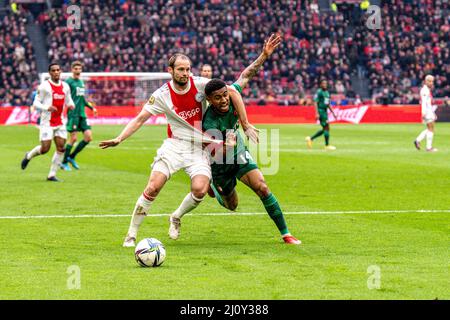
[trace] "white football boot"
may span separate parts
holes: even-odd
[[[177,218],[176,218],[171,215],[169,218],[170,225],[168,234],[171,239],[175,240],[179,238],[181,225],[181,219]]]

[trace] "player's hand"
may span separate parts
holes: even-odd
[[[258,144],[259,142],[259,134],[260,130],[259,130],[255,127],[249,123],[245,125],[242,125],[244,132],[248,139],[254,143]]]
[[[68,105],[68,109],[70,110],[74,110],[75,108],[75,106],[73,105]]]
[[[96,108],[94,107],[93,109],[94,117],[97,117],[98,116],[98,112]]]
[[[230,133],[227,133],[226,138],[224,145],[231,147],[232,147],[236,146],[237,142],[237,135],[232,132],[228,132]]]
[[[320,117],[318,113],[315,114],[315,119],[316,121],[319,120]]]
[[[57,108],[53,106],[50,106],[47,110],[50,112],[56,112],[57,110]]]
[[[100,148],[105,149],[110,147],[114,147],[120,144],[121,142],[122,141],[118,138],[115,138],[115,139],[103,141],[100,142],[99,145]]]
[[[274,51],[280,44],[282,40],[282,38],[280,34],[272,34],[269,38],[265,40],[263,48],[263,54],[267,56],[267,57],[271,55]]]

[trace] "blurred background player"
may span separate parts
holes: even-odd
[[[285,243],[290,244],[301,244],[301,242],[290,234],[280,206],[276,198],[269,189],[262,173],[251,156],[239,132],[239,122],[233,105],[230,101],[227,87],[225,82],[219,79],[213,79],[206,85],[205,90],[206,97],[211,106],[205,113],[203,121],[203,130],[207,133],[214,134],[215,138],[224,141],[226,145],[222,145],[220,149],[215,148],[215,155],[211,158],[219,160],[211,163],[212,179],[212,184],[215,190],[217,201],[226,208],[233,211],[238,207],[238,197],[235,188],[237,183],[236,179],[240,180],[255,192],[259,197],[270,217],[275,223]],[[242,88],[236,83],[232,85],[240,92],[242,92]],[[220,133],[220,137],[216,136]]]
[[[208,64],[203,64],[200,71],[200,76],[206,78],[211,79],[213,75],[212,66]]]
[[[335,118],[337,118],[331,106],[330,94],[328,90],[328,83],[327,79],[322,79],[320,82],[320,87],[317,92],[314,98],[314,103],[316,110],[316,120],[319,120],[322,129],[318,131],[312,136],[307,136],[305,139],[307,143],[308,148],[312,148],[312,141],[324,134],[325,142],[325,149],[330,150],[334,150],[337,148],[329,144],[330,134],[330,128],[328,120],[328,108],[332,112]]]
[[[60,80],[61,69],[58,63],[51,63],[48,68],[50,79],[43,82],[39,87],[33,105],[37,109],[41,110],[40,131],[40,138],[41,144],[37,146],[30,151],[26,153],[24,159],[22,160],[21,167],[24,170],[33,157],[47,153],[51,146],[52,139],[54,139],[56,150],[53,156],[50,171],[46,180],[56,182],[61,180],[56,178],[56,173],[63,158],[64,152],[64,147],[67,136],[67,132],[62,119],[64,105],[70,109],[74,109],[74,103],[72,99],[69,86],[64,82]]]
[[[427,75],[425,78],[425,85],[421,88],[420,93],[421,109],[422,119],[427,128],[421,132],[414,142],[415,147],[419,150],[421,149],[420,142],[426,137],[426,151],[431,152],[435,152],[439,150],[432,147],[432,145],[434,134],[434,124],[437,119],[435,112],[436,107],[433,104],[433,98],[431,90],[433,89],[434,81],[434,77],[431,75]]]
[[[75,160],[76,155],[83,150],[92,140],[92,135],[91,126],[88,124],[85,106],[94,111],[94,116],[97,116],[97,110],[92,103],[87,101],[85,97],[85,86],[84,81],[80,78],[83,66],[80,61],[76,61],[71,64],[72,77],[69,77],[65,82],[69,85],[72,98],[75,104],[75,109],[68,111],[67,116],[68,118],[66,127],[70,135],[69,140],[65,148],[64,158],[61,165],[61,168],[67,171],[71,170],[68,164],[69,162],[75,169],[79,169],[79,166]],[[75,150],[71,153],[72,148],[77,140],[77,136],[78,132],[83,132],[83,140],[79,142]]]

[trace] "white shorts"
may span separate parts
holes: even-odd
[[[40,131],[40,141],[54,140],[52,139],[55,137],[60,137],[64,139],[67,139],[67,131],[65,126],[64,124],[59,126],[54,127],[48,126],[41,126],[39,127]]]
[[[426,124],[434,122],[437,120],[437,117],[435,113],[428,113],[423,116],[422,117],[423,123]]]
[[[169,179],[173,174],[182,169],[192,178],[197,175],[205,175],[211,179],[211,171],[208,153],[202,149],[200,145],[189,142],[171,138],[167,138],[163,143],[161,147],[157,150],[157,154],[152,165],[152,170],[160,172],[164,174]]]

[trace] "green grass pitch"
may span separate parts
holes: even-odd
[[[99,141],[115,137],[124,126],[97,126],[93,128],[94,140],[77,158],[82,170],[57,173],[64,183],[45,182],[54,148],[46,155],[33,159],[24,172],[19,167],[25,152],[38,144],[38,131],[34,126],[0,127],[0,224],[2,248],[0,258],[0,299],[364,299],[449,299],[450,169],[450,124],[437,123],[434,145],[440,150],[434,154],[415,151],[412,141],[423,128],[421,124],[407,125],[332,125],[331,140],[337,151],[323,151],[323,138],[316,140],[312,150],[305,149],[304,137],[315,132],[319,126],[309,125],[258,126],[267,129],[278,129],[280,138],[279,169],[277,174],[265,176],[269,186],[279,200],[291,232],[304,242],[299,246],[284,245],[258,198],[242,184],[237,184],[240,202],[236,215],[206,215],[226,212],[209,196],[197,209],[183,218],[181,238],[175,242],[167,237],[168,216],[179,204],[189,190],[188,177],[181,171],[167,183],[151,210],[156,215],[147,217],[140,230],[139,238],[154,237],[162,241],[167,249],[167,259],[160,268],[140,268],[134,260],[133,249],[121,247],[135,202],[147,183],[151,162],[166,133],[165,127],[146,126],[115,149],[102,150],[97,147]],[[75,278],[72,265],[79,271],[79,278]]]

